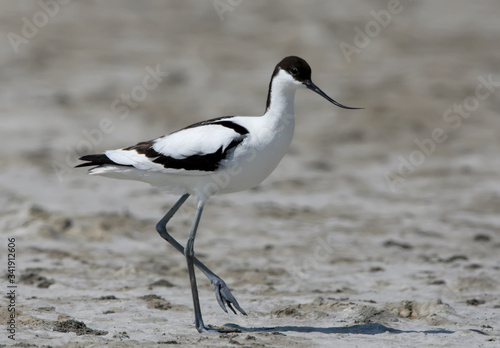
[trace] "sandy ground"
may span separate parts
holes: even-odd
[[[0,3],[0,116],[0,204],[2,293],[15,289],[15,342],[3,328],[0,343],[24,346],[78,347],[229,346],[326,346],[351,347],[370,346],[495,347],[500,343],[500,135],[500,44],[499,2],[495,1],[361,1],[353,2],[309,1],[153,1],[105,1],[17,2]],[[263,112],[269,79],[275,64],[290,53],[301,56],[312,65],[314,82],[340,103],[367,108],[358,112],[336,108],[311,92],[298,91],[296,101],[297,130],[289,153],[269,179],[251,191],[212,198],[204,213],[195,248],[198,257],[224,279],[249,316],[225,314],[218,306],[210,284],[200,272],[198,280],[205,321],[213,325],[234,324],[243,332],[224,335],[198,334],[193,325],[191,296],[184,258],[158,236],[153,226],[177,199],[143,184],[86,176],[86,169],[72,170],[76,156],[125,146],[162,135],[196,121],[222,115],[258,115]],[[184,243],[195,211],[191,200],[171,222],[170,231]],[[15,238],[15,288],[8,288],[7,238]],[[4,296],[1,305],[2,328],[9,319],[10,298]],[[126,95],[136,96],[125,104]]]

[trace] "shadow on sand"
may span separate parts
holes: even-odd
[[[224,325],[225,327],[229,327],[233,329],[241,330],[243,332],[285,332],[290,331],[307,333],[318,332],[328,334],[356,334],[373,335],[388,332],[396,334],[407,333],[443,334],[452,334],[454,331],[438,329],[439,330],[427,330],[423,331],[409,330],[400,330],[388,327],[378,323],[374,323],[355,325],[344,327],[322,327],[300,326],[287,326],[265,327],[255,327],[249,328],[234,324],[229,323]]]

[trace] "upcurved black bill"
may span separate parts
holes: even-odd
[[[337,102],[331,98],[318,87],[310,80],[307,80],[304,84],[307,88],[315,92],[323,97],[335,105],[342,108],[347,109],[363,109],[365,108],[361,108],[351,107],[345,106]]]

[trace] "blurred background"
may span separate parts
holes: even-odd
[[[86,238],[107,239],[107,233],[120,237],[124,228],[143,229],[152,241],[158,241],[151,223],[142,227],[126,222],[111,228],[87,222],[107,214],[117,214],[117,218],[157,220],[176,199],[142,184],[86,176],[86,169],[73,170],[79,156],[127,146],[162,135],[201,120],[224,115],[263,115],[269,80],[276,64],[287,55],[299,55],[311,65],[313,81],[326,93],[344,105],[366,108],[358,111],[339,109],[307,90],[296,92],[296,134],[290,151],[272,176],[254,190],[212,199],[200,236],[199,249],[224,273],[244,274],[248,264],[266,274],[269,266],[280,269],[287,275],[270,282],[283,291],[306,273],[314,272],[303,291],[319,286],[327,292],[355,286],[384,291],[387,296],[407,291],[406,297],[438,298],[453,293],[448,300],[460,306],[481,293],[488,306],[491,291],[498,291],[498,281],[492,281],[500,245],[499,129],[500,85],[500,2],[493,1],[289,1],[216,0],[212,1],[88,1],[48,0],[35,2],[3,1],[0,5],[0,202],[4,232],[48,244],[47,237],[63,240],[69,230],[76,236],[86,230]],[[451,272],[447,262],[435,278],[445,280],[427,292],[429,278],[413,284],[412,267],[428,266],[460,254]],[[334,251],[327,262],[305,263],[319,241],[333,239]],[[406,280],[414,286],[381,285],[376,279],[362,277],[375,261],[386,273],[379,278]],[[468,278],[481,277],[491,280],[486,288],[468,290],[460,279],[464,270],[475,273]],[[228,265],[213,246],[222,242],[236,258]],[[271,280],[250,274],[246,279],[265,287]],[[188,226],[193,211],[187,211],[177,232]],[[283,271],[283,264],[292,258],[298,271]],[[241,291],[249,281],[233,282]],[[333,271],[329,264],[350,265]],[[280,257],[268,253],[280,246]],[[256,297],[250,286],[245,296]],[[481,265],[466,269],[466,262]],[[359,271],[361,278],[348,278]]]
[[[433,176],[438,183],[471,189],[471,180],[460,181],[460,177],[475,171],[497,170],[495,156],[498,149],[497,123],[498,83],[484,90],[486,96],[476,104],[469,100],[471,111],[454,111],[445,119],[446,110],[474,97],[481,78],[498,82],[500,26],[495,19],[500,6],[494,1],[470,2],[394,1],[361,1],[347,5],[325,1],[304,2],[222,1],[203,2],[177,1],[151,1],[146,4],[124,1],[102,3],[89,1],[4,2],[1,13],[2,47],[0,55],[0,110],[3,120],[1,130],[2,189],[13,196],[24,195],[37,200],[46,195],[85,185],[82,170],[72,171],[77,156],[123,146],[162,135],[199,120],[222,115],[259,115],[263,113],[270,74],[278,61],[286,55],[300,55],[312,65],[314,81],[332,97],[347,105],[365,107],[361,112],[340,110],[304,91],[299,91],[296,104],[297,127],[291,155],[285,162],[299,162],[295,172],[283,171],[299,178],[314,165],[328,167],[331,172],[343,173],[382,193],[406,192],[411,195],[417,180]],[[443,129],[442,143],[427,144],[431,155],[410,154],[420,149],[414,141],[431,138],[435,128]],[[56,207],[82,208],[80,203],[73,206],[71,194],[58,202],[45,202]],[[15,180],[26,181],[21,191]],[[351,166],[364,167],[356,173]]]

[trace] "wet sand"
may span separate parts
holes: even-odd
[[[0,96],[0,159],[1,255],[7,254],[8,238],[15,238],[15,342],[4,329],[0,343],[60,347],[105,346],[115,347],[192,346],[340,346],[406,346],[495,347],[500,339],[500,169],[499,152],[500,60],[498,2],[440,1],[401,2],[369,1],[346,4],[327,2],[171,2],[151,1],[147,5],[112,1],[59,3],[44,9],[38,4],[6,2],[1,5]],[[254,190],[211,198],[203,215],[195,247],[196,255],[226,281],[248,316],[225,314],[218,305],[210,282],[199,272],[198,283],[205,322],[214,325],[230,324],[243,332],[223,335],[198,334],[195,329],[185,259],[159,237],[153,226],[177,199],[145,184],[86,176],[86,169],[73,169],[78,156],[151,139],[203,119],[224,115],[262,115],[269,79],[276,62],[288,54],[304,57],[312,66],[314,83],[344,105],[364,107],[362,111],[340,110],[309,91],[296,92],[296,132],[291,149],[273,174]],[[184,244],[196,207],[190,199],[170,223],[170,232]],[[3,298],[0,322],[10,321],[9,298]],[[3,257],[4,289],[7,294],[7,257]]]

